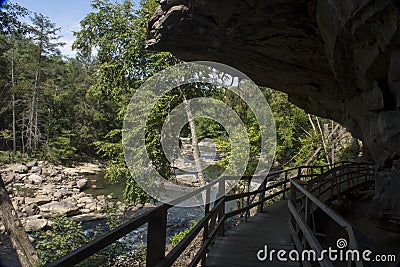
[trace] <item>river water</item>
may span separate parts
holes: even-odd
[[[189,227],[193,221],[199,221],[204,215],[204,211],[203,207],[193,207],[189,208],[179,207],[173,207],[168,210],[167,225],[167,232],[166,236],[168,244],[173,235]],[[88,187],[83,191],[94,196],[103,195],[108,195],[112,194],[118,201],[123,201],[123,197],[124,183],[111,183],[104,177],[104,173],[99,173],[95,175],[84,175],[88,182]],[[128,252],[131,252],[147,243],[147,223],[141,227],[133,231],[117,242],[125,244]],[[16,267],[20,266],[17,257],[11,247],[10,240],[3,234],[0,238],[0,247],[2,248],[0,252],[0,267]],[[88,237],[93,236],[94,231],[98,230],[105,233],[109,230],[106,220],[96,220],[98,221],[83,222],[82,227]],[[215,165],[210,165],[204,172],[205,178],[212,179],[219,176],[223,172],[222,168]],[[214,151],[208,151],[207,145],[202,147],[202,153],[205,158],[216,161],[222,158],[212,153]],[[196,174],[183,171],[176,168],[175,173],[177,176],[182,175],[192,175],[197,176]],[[151,208],[142,208],[130,215],[137,217]],[[124,221],[128,220],[125,217]]]
[[[169,243],[169,238],[175,234],[189,227],[193,221],[199,221],[204,215],[204,207],[193,207],[189,208],[179,207],[173,207],[168,210],[167,225],[167,243]],[[123,201],[123,196],[124,184],[120,183],[114,184],[105,179],[103,172],[96,175],[86,175],[85,179],[88,179],[88,187],[84,192],[95,196],[100,195],[108,195],[112,194],[118,201]],[[128,249],[134,249],[141,246],[146,243],[147,237],[147,224],[146,224],[130,233],[118,241],[126,244]],[[99,229],[103,232],[107,232],[108,228],[105,220],[99,220],[101,221],[87,222],[81,224],[89,237],[93,234],[94,229]],[[202,156],[210,162],[214,161],[215,162],[221,159],[221,155],[215,154],[215,148],[210,147],[206,144],[200,147]],[[206,179],[211,180],[219,177],[223,170],[224,169],[214,164],[212,164],[203,171]],[[191,175],[196,179],[197,175],[196,173],[181,171],[178,166],[175,165],[174,172],[177,177]],[[136,217],[150,209],[148,208],[143,208],[132,214]],[[188,159],[193,160],[190,154],[191,149],[186,149],[186,153],[183,153]]]
[[[167,243],[169,243],[172,236],[177,233],[182,231],[190,226],[192,222],[199,221],[204,215],[204,207],[192,207],[188,208],[182,207],[173,207],[168,210],[167,223],[167,234],[166,232]],[[99,174],[97,175],[90,175],[85,178],[97,181],[91,183],[96,185],[96,188],[85,189],[85,193],[89,193],[95,195],[106,195],[113,194],[121,202],[123,198],[122,193],[124,188],[124,184],[111,184],[105,179],[103,174]],[[125,244],[126,244],[126,250],[132,252],[146,244],[147,238],[147,223],[141,227],[133,231],[118,241]],[[102,232],[107,232],[109,229],[106,220],[96,220],[98,221],[84,222],[82,223],[82,227],[88,237],[91,237],[96,230],[100,230]],[[152,208],[142,208],[132,214],[133,218],[137,217]]]
[[[100,174],[92,175],[87,175],[84,177],[88,180],[88,184],[87,189],[84,190],[85,193],[94,195],[95,196],[102,195],[106,195],[106,196],[111,194],[115,196],[119,201],[123,201],[123,196],[124,184],[122,183],[110,183],[105,177],[104,173],[98,173]]]

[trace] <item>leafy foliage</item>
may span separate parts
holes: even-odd
[[[107,105],[108,114],[113,114],[113,118],[108,121],[113,122],[108,128],[108,132],[101,138],[93,143],[101,155],[109,160],[109,166],[106,171],[106,177],[113,181],[124,181],[126,185],[124,197],[127,202],[144,202],[148,199],[146,194],[135,182],[127,168],[123,155],[121,140],[121,132],[123,119],[128,102],[135,91],[146,79],[156,72],[176,62],[174,58],[168,53],[156,53],[145,50],[146,30],[147,21],[157,5],[154,1],[142,1],[140,11],[134,10],[132,2],[114,3],[106,1],[94,1],[92,5],[95,11],[87,15],[81,23],[82,30],[75,34],[77,39],[73,46],[79,51],[79,57],[89,61],[93,59],[93,51],[96,50],[94,66],[97,71],[94,77],[94,83],[89,90],[90,94]],[[150,120],[146,140],[150,150],[153,154],[153,159],[163,175],[167,177],[171,175],[168,161],[159,152],[159,143],[154,141],[160,139],[160,135],[155,129],[160,128],[162,122],[158,120],[160,113],[154,112],[154,116]]]
[[[69,219],[65,215],[61,215],[53,219],[52,231],[41,231],[34,233],[37,240],[36,246],[38,253],[39,257],[44,264],[48,263],[65,255],[69,252],[76,248],[85,244],[88,240],[82,231],[82,227],[80,223],[77,223]]]
[[[197,222],[198,221],[191,221],[190,226],[181,231],[176,233],[172,236],[170,237],[170,241],[172,246],[176,246],[192,229],[196,226]]]
[[[76,58],[63,58],[59,51],[58,28],[50,19],[41,14],[33,14],[17,4],[7,4],[0,12],[0,107],[0,149],[9,151],[13,149],[12,157],[24,156],[39,157],[64,164],[69,164],[95,157],[101,157],[107,161],[106,176],[110,181],[125,183],[124,199],[128,202],[145,202],[150,199],[137,184],[129,171],[123,154],[121,129],[129,100],[145,81],[155,73],[179,62],[170,53],[159,53],[145,50],[147,22],[158,4],[153,0],[142,0],[137,8],[132,1],[94,0],[92,4],[93,10],[81,22],[81,29],[75,33],[76,39],[74,46],[78,54]],[[311,116],[288,102],[287,95],[267,88],[262,88],[274,115],[277,132],[276,166],[288,167],[301,164],[320,164],[334,161],[342,155],[347,158],[358,152],[356,148],[345,153],[340,150],[352,143],[350,136],[345,134],[335,122]],[[250,141],[250,160],[245,174],[253,174],[259,155],[261,138],[260,129],[254,114],[241,97],[228,90],[198,83],[176,88],[160,99],[148,118],[145,131],[146,149],[158,172],[166,179],[173,179],[173,171],[161,148],[161,130],[168,113],[186,98],[211,97],[219,100],[230,106],[245,124]],[[231,145],[226,132],[220,124],[209,119],[197,118],[195,122],[198,139],[211,138],[218,146],[219,152],[227,157],[219,163],[225,169],[231,159]],[[181,137],[191,137],[190,127],[186,126],[181,130]],[[134,160],[141,161],[141,155]],[[134,175],[142,174],[133,170]]]
[[[139,7],[135,7],[133,1],[92,0],[93,11],[81,21],[81,29],[75,33],[76,40],[73,46],[78,52],[77,58],[65,58],[60,54],[59,29],[47,16],[30,12],[17,4],[5,4],[0,11],[0,150],[0,160],[5,163],[7,157],[16,160],[25,160],[31,157],[38,157],[65,164],[69,164],[99,156],[108,162],[105,175],[112,182],[125,183],[124,198],[126,202],[141,203],[147,202],[151,199],[136,183],[132,175],[142,175],[138,170],[130,172],[124,158],[122,143],[122,126],[129,100],[145,81],[155,73],[180,62],[169,53],[159,53],[145,50],[147,22],[159,4],[154,0],[142,0]],[[261,88],[271,107],[277,130],[277,146],[275,166],[284,168],[299,165],[319,165],[353,157],[360,151],[354,139],[338,123],[310,115],[289,102],[287,95],[267,88]],[[244,123],[250,140],[250,159],[245,174],[253,175],[259,157],[261,140],[260,127],[253,112],[241,97],[225,88],[217,88],[208,84],[194,83],[171,90],[157,102],[146,123],[145,136],[146,150],[159,173],[168,180],[173,177],[172,166],[163,153],[160,140],[162,127],[169,113],[185,99],[200,97],[212,97],[228,105]],[[36,232],[38,253],[44,264],[62,256],[89,241],[81,225],[63,216],[54,218],[52,230]],[[226,131],[218,122],[205,118],[195,118],[196,131],[199,139],[210,138],[218,145],[218,151],[226,157],[216,167],[207,169],[204,173],[208,176],[218,176],[231,160],[243,161],[240,157],[232,157],[231,144]],[[126,266],[126,262],[142,264],[145,258],[145,247],[128,247],[130,252],[126,252],[127,244],[118,241],[79,266]],[[108,230],[117,227],[123,221],[112,206],[106,210]],[[194,227],[197,222],[192,222],[190,226],[170,238],[172,245],[178,244]],[[16,187],[21,196],[34,197],[34,190]],[[191,129],[187,124],[180,133],[180,137],[191,137]],[[99,236],[103,232],[98,229],[93,237]],[[135,157],[140,163],[142,154]],[[278,197],[269,201],[277,201]]]

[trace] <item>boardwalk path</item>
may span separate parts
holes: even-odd
[[[244,222],[226,232],[224,237],[219,237],[210,249],[206,265],[207,267],[242,266],[248,267],[255,266],[300,266],[296,263],[292,262],[280,262],[276,259],[272,262],[266,261],[262,262],[257,259],[257,252],[265,247],[263,245],[267,245],[270,252],[272,249],[279,250],[283,249],[288,251],[294,248],[288,228],[289,212],[287,205],[287,201],[281,201],[264,209],[263,212],[249,218],[248,222]]]

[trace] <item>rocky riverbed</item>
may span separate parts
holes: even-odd
[[[92,182],[87,178],[92,174],[98,174],[101,170],[101,166],[97,164],[85,164],[72,168],[68,168],[61,166],[56,166],[43,161],[34,161],[22,164],[5,165],[0,170],[7,189],[11,197],[14,206],[26,232],[30,232],[47,228],[51,228],[51,220],[55,215],[64,214],[76,221],[83,222],[98,220],[103,219],[106,207],[114,207],[122,213],[129,212],[134,212],[144,207],[151,207],[151,204],[141,205],[128,205],[116,200],[114,195],[94,195],[83,192]],[[0,220],[0,232],[5,231],[4,227]]]
[[[155,206],[148,203],[144,205],[127,205],[118,200],[114,194],[97,194],[96,189],[89,188],[97,184],[93,179],[98,178],[101,173],[101,164],[85,164],[72,168],[68,168],[61,166],[56,166],[43,161],[34,161],[26,163],[0,166],[0,172],[19,218],[32,241],[32,233],[37,230],[51,230],[53,224],[52,220],[56,215],[63,214],[78,222],[82,222],[83,230],[90,236],[94,229],[108,230],[104,219],[107,215],[106,208],[113,207],[122,219],[132,216],[137,216]],[[204,212],[201,208],[185,208],[175,207],[168,210],[168,217],[167,238],[189,226],[192,220],[198,220]],[[0,266],[15,267],[20,266],[18,260],[8,237],[5,233],[5,229],[2,223],[0,213]],[[139,245],[146,241],[146,225],[122,238],[128,244]],[[107,190],[99,190],[98,192],[107,192]]]

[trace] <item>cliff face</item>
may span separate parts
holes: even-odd
[[[311,113],[334,119],[347,127],[355,137],[362,139],[370,157],[384,169],[377,177],[378,184],[374,210],[379,218],[388,219],[395,223],[400,223],[400,197],[393,193],[400,185],[398,160],[400,156],[400,4],[394,0],[282,0],[262,1],[254,0],[161,0],[159,8],[149,23],[149,47],[156,50],[169,51],[179,58],[187,61],[198,60],[208,60],[227,64],[244,72],[258,84],[288,93],[290,101]],[[390,208],[389,214],[382,213]]]

